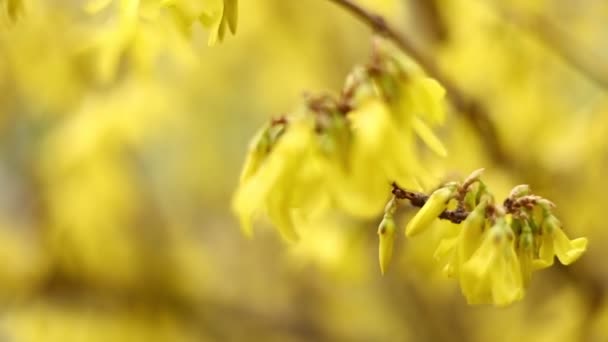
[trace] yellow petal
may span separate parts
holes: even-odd
[[[277,185],[276,189],[272,192],[267,201],[267,210],[268,216],[273,224],[287,241],[293,242],[297,241],[299,237],[295,230],[292,209],[290,205],[288,189],[280,188],[285,185]]]
[[[462,225],[461,231],[459,234],[459,242],[457,252],[457,259],[455,267],[456,273],[462,266],[462,265],[468,261],[480,245],[482,241],[483,231],[483,227],[485,223],[485,211],[488,203],[484,201],[477,206],[469,215]]]
[[[571,241],[565,234],[561,229],[555,229],[553,235],[554,233],[554,243],[555,253],[562,264],[567,265],[571,264],[579,258],[586,250],[588,242],[586,238],[579,238]]]
[[[447,151],[446,149],[440,140],[426,124],[418,117],[414,117],[412,120],[412,127],[416,133],[430,149],[438,155],[443,157],[447,157]]]
[[[419,110],[426,114],[425,117],[433,124],[440,124],[444,122],[445,118],[445,111],[443,99],[445,95],[445,89],[434,79],[426,77],[420,77],[415,84],[421,89],[417,93],[417,101],[420,106]]]
[[[553,265],[555,252],[553,243],[553,239],[552,234],[548,233],[549,232],[544,231],[541,240],[541,244],[539,250],[539,254],[540,260],[534,260],[533,264],[537,269],[549,267]]]

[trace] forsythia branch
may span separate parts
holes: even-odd
[[[396,225],[395,214],[400,205],[399,200],[407,200],[420,210],[410,219],[405,228],[405,237],[412,238],[431,228],[443,236],[432,256],[443,265],[443,271],[448,277],[457,278],[469,304],[493,304],[499,306],[507,305],[523,298],[534,271],[553,266],[555,257],[564,265],[572,264],[586,251],[588,242],[585,237],[570,239],[563,230],[561,223],[554,214],[555,205],[551,201],[532,193],[528,185],[516,185],[502,203],[495,203],[494,197],[480,177],[484,169],[478,169],[461,182],[449,182],[434,190],[430,195],[406,190],[393,183],[392,197],[386,205],[383,218],[378,227],[379,245],[378,251],[380,270],[384,275],[391,260]],[[436,218],[444,219],[461,225],[456,236],[439,226],[432,228]]]

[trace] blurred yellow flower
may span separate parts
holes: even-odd
[[[545,265],[550,267],[554,261],[554,256],[557,256],[561,263],[565,265],[569,265],[575,261],[586,251],[588,240],[583,237],[572,240],[568,238],[561,228],[561,224],[558,219],[552,215],[548,215],[544,220],[542,226],[542,238],[540,244],[539,257],[540,255],[540,263],[536,263],[541,267]]]
[[[462,291],[469,304],[482,304],[489,303],[501,306],[509,304],[521,298],[524,293],[520,264],[514,249],[514,237],[505,220],[501,218],[488,230],[479,248],[463,266],[460,278]]]

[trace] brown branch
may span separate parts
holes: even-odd
[[[481,102],[463,91],[448,77],[441,71],[433,59],[415,47],[409,39],[388,23],[383,17],[368,10],[362,7],[352,0],[328,0],[346,10],[371,28],[377,34],[390,40],[398,46],[401,50],[412,58],[432,77],[442,84],[446,90],[448,98],[454,107],[465,116],[484,141],[484,145],[487,149],[492,159],[497,163],[503,165],[509,165],[511,161],[501,144],[495,126],[491,120],[488,112]]]
[[[394,182],[392,184],[392,193],[396,198],[401,199],[405,199],[410,202],[412,206],[419,207],[423,207],[428,200],[429,196],[423,193],[409,191],[400,187]],[[465,220],[469,213],[461,205],[457,209],[453,210],[444,210],[438,217],[438,218],[450,221],[453,223],[458,224]]]

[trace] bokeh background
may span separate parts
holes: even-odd
[[[184,29],[167,12],[155,17],[146,12],[151,1],[116,1],[96,12],[89,2],[73,0],[1,0],[0,47],[0,341],[608,341],[608,289],[606,205],[608,158],[608,2],[600,0],[491,1],[487,0],[359,0],[361,4],[381,14],[431,57],[460,88],[482,103],[497,132],[497,141],[488,142],[466,115],[450,108],[448,123],[438,132],[450,152],[445,160],[424,154],[426,168],[438,180],[464,176],[481,166],[487,169],[484,179],[500,198],[515,184],[529,183],[535,192],[553,200],[570,237],[589,236],[589,250],[575,265],[536,272],[525,300],[505,308],[467,306],[455,282],[444,277],[432,259],[432,233],[408,242],[399,234],[393,264],[386,276],[381,276],[377,262],[376,220],[362,222],[348,218],[300,228],[301,240],[295,244],[286,243],[265,221],[257,225],[254,239],[245,238],[229,208],[249,139],[266,120],[294,109],[305,92],[338,91],[351,68],[368,60],[371,34],[367,27],[329,1],[240,0],[238,34],[208,48],[206,30],[199,25]],[[409,212],[399,219],[404,226]]]

